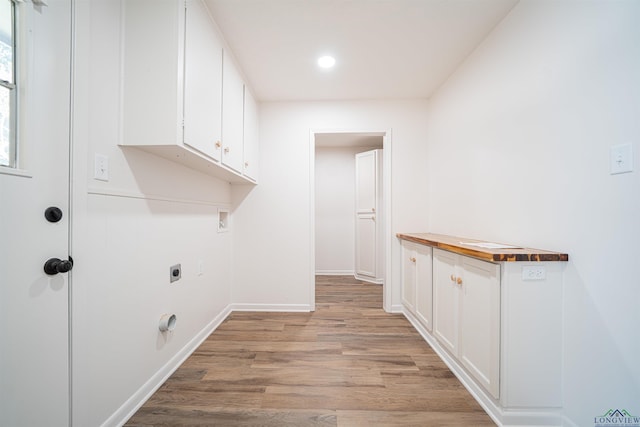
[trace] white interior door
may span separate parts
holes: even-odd
[[[377,161],[377,151],[374,150],[356,154],[356,211],[358,214],[365,213],[374,213],[377,206],[377,199],[378,191],[377,184],[378,180]]]
[[[358,214],[356,220],[356,274],[359,276],[366,276],[370,278],[376,278],[377,274],[376,266],[377,252],[377,228],[375,215],[362,215]]]
[[[378,280],[379,256],[378,214],[376,211],[379,205],[378,170],[378,154],[377,149],[365,152],[356,154],[356,165],[355,169],[356,177],[356,240],[355,245],[356,249],[355,268],[357,278],[368,280]]]
[[[69,157],[71,9],[70,0],[52,0],[45,6],[36,6],[29,2],[16,3],[19,16],[16,27],[20,43],[17,58],[20,69],[17,82],[20,96],[18,147],[20,169],[1,168],[0,178],[0,426],[63,426],[69,424],[69,273],[46,274],[43,267],[48,259],[57,258],[66,261],[69,257]],[[50,222],[44,217],[47,207],[58,207],[63,217],[57,222]],[[69,264],[61,263],[51,268],[65,270]]]

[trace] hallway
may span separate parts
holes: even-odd
[[[487,426],[495,425],[444,364],[402,315],[385,313],[382,309],[382,286],[364,283],[347,276],[316,276],[317,310],[312,313],[276,313],[234,312],[192,355],[128,422],[127,426],[194,425],[253,426]]]

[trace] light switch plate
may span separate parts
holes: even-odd
[[[96,153],[94,156],[94,179],[102,181],[109,181],[109,158],[105,155]]]
[[[625,173],[633,171],[633,159],[632,144],[624,144],[612,146],[610,149],[610,174],[618,174]]]

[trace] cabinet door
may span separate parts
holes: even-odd
[[[461,291],[462,295],[459,358],[474,378],[496,398],[498,398],[499,384],[500,316],[500,265],[465,257],[461,257],[462,262]]]
[[[123,14],[123,24],[122,95],[123,99],[122,130],[123,145],[144,146],[168,146],[183,145],[183,82],[182,78],[184,45],[184,3],[177,1],[137,0],[122,2]]]
[[[456,265],[458,256],[449,252],[435,249],[433,251],[433,275],[434,297],[434,307],[433,326],[434,334],[444,347],[449,350],[452,354],[457,356],[458,352],[458,338],[459,332],[458,315],[459,305],[459,290],[456,282],[457,274]]]
[[[259,143],[258,126],[258,109],[257,104],[250,91],[245,86],[244,97],[244,165],[243,174],[256,182],[258,178]]]
[[[244,84],[240,74],[231,59],[225,51],[223,57],[223,89],[222,132],[222,163],[228,167],[242,174],[243,166],[243,142]]]
[[[186,4],[184,91],[184,143],[214,159],[219,161],[221,157],[222,119],[222,44],[202,0],[188,0]]]
[[[432,276],[432,248],[422,245],[416,245],[415,254],[415,263],[416,269],[415,276],[415,311],[418,318],[429,332],[432,330],[433,295]]]
[[[416,245],[410,242],[402,241],[402,299],[404,306],[412,312],[415,312],[416,283],[417,261]]]

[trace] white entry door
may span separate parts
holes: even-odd
[[[18,118],[18,168],[0,167],[0,426],[69,426],[70,377],[69,372],[69,272],[63,272],[69,268],[69,226],[70,88],[71,0],[49,0],[45,6],[29,2],[15,2],[18,14],[15,25],[18,42],[17,56]],[[64,262],[48,262],[50,274],[44,272],[45,263],[55,257]]]

